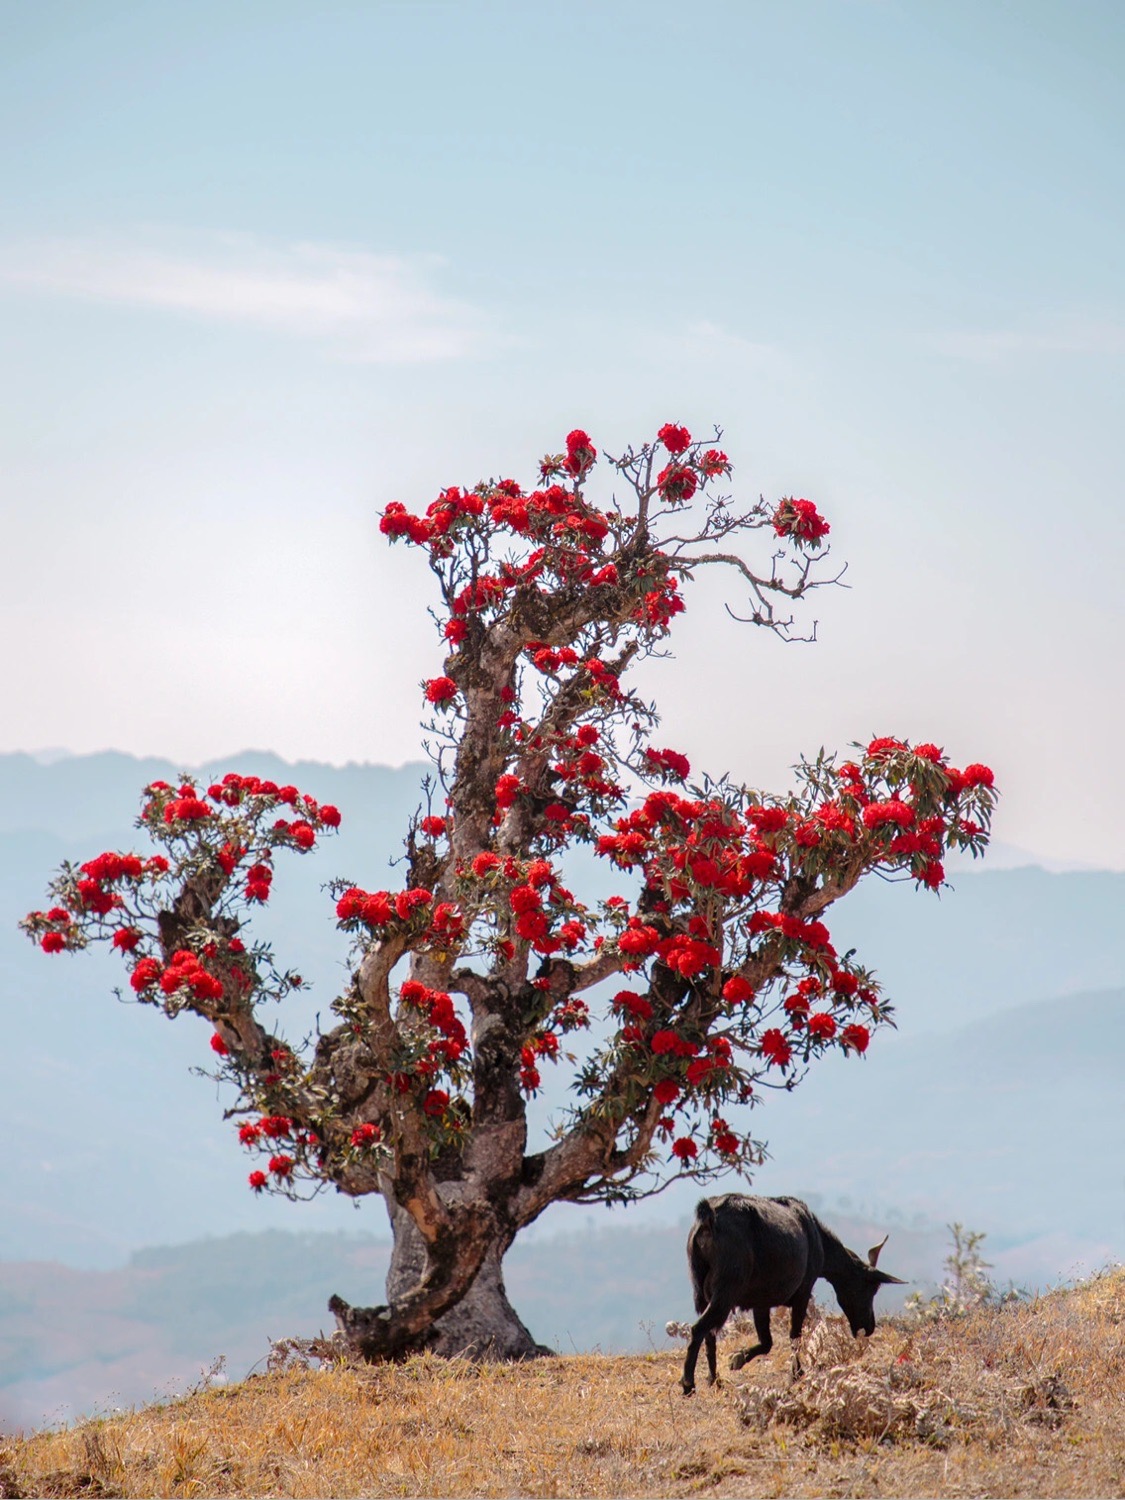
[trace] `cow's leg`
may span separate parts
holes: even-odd
[[[685,1361],[681,1383],[684,1395],[692,1395],[695,1389],[694,1376],[700,1348],[708,1340],[708,1361],[712,1382],[715,1378],[714,1349],[714,1336],[729,1316],[730,1308],[723,1300],[712,1300],[693,1326]]]
[[[705,1335],[704,1345],[708,1368],[708,1384],[713,1385],[718,1384],[716,1334],[710,1332]]]
[[[718,1383],[717,1367],[716,1334],[709,1331],[705,1336],[704,1343],[708,1368],[708,1383],[713,1386]],[[696,1290],[694,1300],[696,1315],[700,1316],[704,1313],[711,1299],[713,1284],[713,1276],[708,1275],[701,1287]]]
[[[770,1327],[770,1307],[753,1307],[753,1317],[759,1341],[757,1345],[734,1354],[729,1365],[732,1370],[738,1370],[755,1357],[769,1353],[773,1345]]]
[[[801,1292],[791,1305],[790,1335],[792,1354],[792,1379],[797,1379],[803,1373],[799,1355],[799,1343],[811,1296],[811,1288]]]

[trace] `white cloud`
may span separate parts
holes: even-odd
[[[1059,324],[1051,328],[1036,330],[997,329],[955,331],[938,336],[934,343],[938,352],[953,357],[981,363],[997,362],[1010,358],[1043,355],[1120,355],[1125,353],[1125,325],[1118,321],[1088,319]]]
[[[400,257],[307,242],[277,246],[248,235],[196,236],[189,241],[148,233],[131,240],[104,237],[58,238],[0,246],[0,283],[44,294],[168,312],[322,341],[339,357],[374,363],[407,363],[464,358],[495,343],[482,313],[465,303],[442,295],[432,286],[437,257]]]

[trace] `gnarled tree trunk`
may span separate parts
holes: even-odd
[[[536,1342],[507,1298],[502,1271],[502,1258],[509,1245],[498,1239],[489,1249],[469,1290],[454,1306],[437,1318],[417,1347],[448,1357],[464,1357],[481,1361],[519,1361],[552,1354],[552,1350]],[[422,1281],[427,1260],[424,1240],[410,1214],[393,1200],[387,1203],[394,1237],[391,1263],[387,1274],[386,1293],[391,1308]],[[351,1307],[336,1296],[328,1304],[352,1349],[362,1357],[370,1358],[373,1351],[367,1347],[374,1328],[388,1309]],[[401,1353],[416,1352],[411,1348],[402,1348]]]

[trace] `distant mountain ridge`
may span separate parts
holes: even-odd
[[[389,1241],[366,1235],[270,1232],[241,1234],[136,1252],[120,1269],[83,1272],[43,1262],[0,1264],[0,1430],[71,1418],[106,1405],[149,1402],[155,1393],[181,1393],[221,1354],[233,1380],[264,1364],[271,1338],[311,1335],[332,1325],[324,1303],[331,1290],[361,1301],[377,1300],[389,1257]],[[692,1316],[685,1252],[687,1221],[654,1229],[611,1226],[586,1214],[587,1228],[548,1239],[519,1240],[505,1261],[506,1286],[514,1304],[539,1338],[563,1353],[596,1349],[611,1352],[667,1347],[665,1321]],[[944,1229],[893,1227],[894,1270],[920,1284],[937,1278],[946,1249]],[[832,1227],[861,1249],[881,1237],[884,1229],[862,1216],[831,1215]],[[831,1290],[823,1286],[820,1300],[831,1303]],[[902,1299],[883,1299],[888,1309]]]
[[[774,1153],[756,1180],[765,1191],[801,1189],[943,1218],[967,1217],[1009,1243],[1059,1232],[1125,1255],[1119,1191],[1105,1191],[1105,1147],[1122,1118],[1112,1059],[1120,1056],[1125,953],[1119,936],[1125,874],[1105,872],[1050,873],[1032,868],[993,870],[983,867],[957,874],[940,901],[906,886],[869,881],[829,914],[834,940],[875,965],[898,1011],[899,1031],[879,1034],[866,1059],[830,1057],[791,1095],[772,1096],[748,1121]],[[0,1102],[0,1124],[22,1148],[8,1156],[8,1211],[0,1223],[0,1259],[57,1259],[70,1265],[113,1268],[143,1246],[246,1230],[384,1228],[380,1204],[353,1205],[327,1193],[300,1208],[255,1198],[245,1189],[246,1166],[207,1082],[190,1071],[208,1065],[207,1028],[193,1016],[173,1023],[112,999],[122,968],[108,953],[44,957],[14,928],[19,915],[43,900],[47,878],[60,861],[138,842],[132,825],[144,781],[176,773],[170,762],[107,753],[40,764],[28,755],[0,756],[0,995],[14,1068]],[[388,868],[418,797],[423,767],[289,765],[277,757],[251,752],[231,759],[260,775],[292,780],[344,811],[342,835],[310,856],[279,861],[274,899],[255,923],[312,983],[286,1028],[297,1037],[324,1011],[344,975],[347,950],[323,882],[340,873],[361,882],[395,878]],[[637,1223],[661,1223],[689,1211],[693,1185],[631,1211]],[[547,1072],[545,1096],[532,1111],[538,1125],[559,1102],[562,1075]],[[574,883],[609,880],[604,864],[587,864]],[[569,1224],[565,1207],[546,1215],[543,1232]],[[1066,1203],[1065,1221],[1050,1223],[1050,1202]]]

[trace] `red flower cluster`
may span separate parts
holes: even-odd
[[[421,888],[414,888],[394,894],[384,891],[369,893],[358,887],[349,887],[336,903],[337,916],[342,925],[361,923],[372,929],[384,928],[397,922],[410,923],[421,909],[430,905],[433,900],[432,892]]]
[[[650,1041],[651,1051],[656,1055],[670,1054],[682,1058],[690,1058],[696,1056],[700,1050],[699,1044],[689,1041],[674,1030],[666,1028],[655,1032]]]
[[[188,988],[197,999],[212,1000],[221,999],[224,992],[222,982],[203,967],[197,956],[188,950],[175,951],[159,979],[159,985],[164,994],[171,996],[181,989]],[[133,978],[141,966],[137,965]]]
[[[779,1066],[785,1066],[790,1062],[792,1055],[792,1050],[783,1033],[778,1028],[770,1028],[763,1033],[759,1044],[762,1055],[772,1064]]]
[[[744,977],[735,974],[723,985],[722,994],[728,1004],[747,1004],[755,999],[756,993],[754,989]]]
[[[381,1140],[381,1131],[379,1126],[373,1123],[367,1122],[358,1126],[352,1131],[350,1139],[352,1147],[360,1149],[376,1144]]]
[[[781,499],[774,512],[773,519],[774,532],[780,537],[790,537],[799,543],[818,549],[823,539],[830,531],[830,525],[819,513],[814,503],[805,499],[790,498]]]
[[[670,423],[667,423],[658,430],[657,437],[671,455],[676,456],[682,454],[691,444],[691,435],[687,428]]]
[[[449,993],[430,988],[416,980],[407,980],[400,986],[400,996],[403,1002],[425,1013],[429,1023],[440,1035],[428,1045],[428,1054],[435,1064],[457,1062],[468,1048],[468,1037],[463,1024],[457,1016],[452,998]],[[424,1074],[431,1070],[427,1067],[417,1070]]]
[[[899,799],[893,798],[883,802],[869,802],[862,810],[862,821],[865,827],[874,830],[888,823],[892,823],[902,828],[909,828],[914,821],[914,810]]]
[[[457,685],[454,680],[446,676],[440,676],[427,681],[423,684],[426,700],[433,705],[440,708],[450,707],[457,697],[458,691]]]
[[[161,964],[153,957],[142,957],[132,971],[130,978],[130,985],[138,993],[153,986],[159,979],[161,972]]]
[[[258,862],[248,870],[244,893],[247,900],[264,904],[269,899],[273,874],[271,867],[263,862]]]
[[[869,1044],[870,1034],[867,1028],[860,1024],[849,1024],[842,1029],[840,1040],[845,1050],[853,1050],[861,1054],[865,1052]]]
[[[835,950],[831,945],[829,932],[824,924],[818,921],[805,921],[788,914],[758,911],[752,914],[747,923],[747,931],[752,935],[758,935],[772,931],[776,931],[789,940],[799,942],[815,950],[821,950],[831,957],[835,955]]]
[[[673,463],[666,466],[657,476],[657,484],[661,497],[668,503],[674,505],[685,503],[693,497],[698,487],[698,480],[694,470],[684,465]]]
[[[106,852],[80,866],[82,873],[100,884],[110,884],[125,878],[136,880],[142,876],[145,866],[140,857],[134,854],[122,854]]]
[[[646,770],[672,780],[684,781],[690,773],[690,761],[683,755],[670,749],[658,750],[647,747],[644,752]]]
[[[450,1096],[447,1091],[440,1089],[433,1089],[428,1092],[423,1101],[423,1109],[425,1114],[432,1118],[439,1119],[443,1117],[450,1104]]]
[[[186,783],[180,790],[180,795],[170,799],[163,804],[162,815],[165,824],[184,823],[196,823],[210,819],[213,815],[212,810],[198,795],[196,786]]]
[[[566,472],[579,479],[583,478],[596,460],[597,452],[586,432],[580,429],[575,429],[568,434],[566,440],[566,459],[563,465]]]
[[[338,809],[330,804],[319,805],[314,797],[302,793],[293,785],[279,785],[270,780],[251,775],[245,776],[233,772],[225,774],[221,780],[209,786],[207,794],[212,801],[230,808],[235,808],[254,799],[259,799],[260,809],[280,803],[296,808],[300,804],[303,819],[326,828],[339,828],[341,819]],[[153,783],[150,792],[161,787],[161,783]]]

